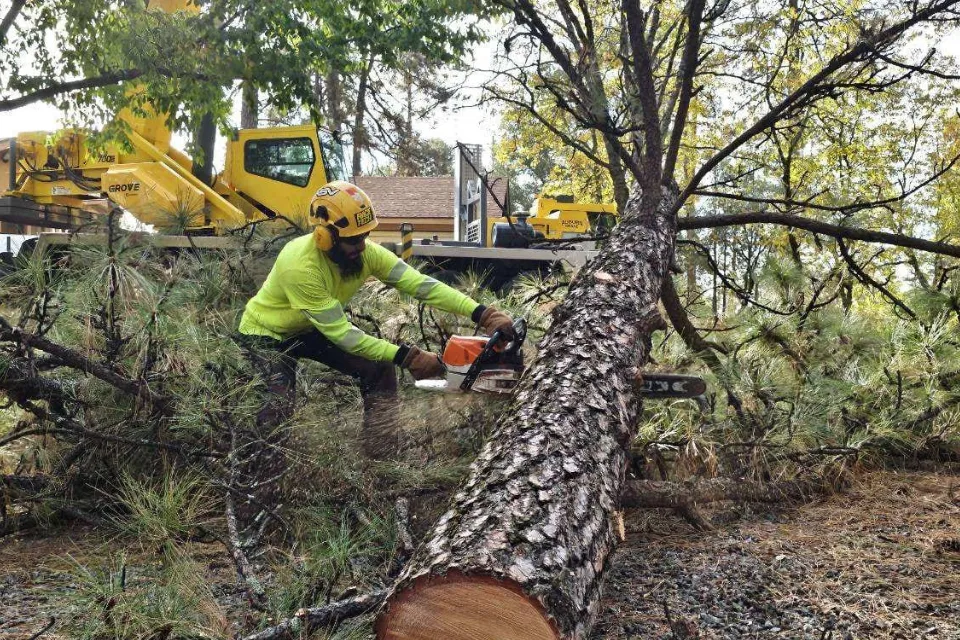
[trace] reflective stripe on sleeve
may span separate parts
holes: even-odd
[[[422,299],[426,297],[434,287],[441,283],[436,280],[427,276],[426,278],[418,287],[414,297],[418,299]]]
[[[365,335],[362,331],[355,327],[352,326],[348,331],[340,340],[336,341],[336,345],[347,351],[351,351],[358,346]]]
[[[358,346],[366,334],[351,324],[349,328],[342,337],[338,338],[333,337],[325,333],[323,334],[337,346],[349,352]],[[319,313],[314,313],[304,310],[303,313],[309,318],[320,324],[328,325],[341,322],[339,321],[348,322],[344,313],[338,304],[337,307],[323,311]]]
[[[384,281],[387,285],[396,286],[400,281],[405,272],[410,268],[404,261],[400,260],[393,266]]]
[[[321,324],[332,324],[345,317],[343,310],[339,302],[335,307],[316,313],[305,310],[301,311],[310,319]]]

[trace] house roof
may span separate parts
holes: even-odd
[[[509,206],[508,197],[509,178],[491,175],[487,179],[495,198],[488,193],[487,204],[488,211],[493,215],[502,216],[502,207],[497,204],[498,200],[503,206]]]
[[[372,201],[379,218],[443,218],[452,219],[454,204],[454,180],[452,176],[427,177],[375,176],[357,176],[352,179],[355,184],[365,191]],[[504,177],[490,176],[490,185],[500,202],[505,202],[508,188],[508,179]],[[492,212],[498,209],[495,200],[488,196],[487,207]]]
[[[378,217],[389,218],[452,218],[454,203],[454,184],[452,176],[431,177],[367,176],[358,176],[353,178],[354,183],[366,192],[371,199]]]

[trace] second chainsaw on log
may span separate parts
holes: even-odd
[[[446,373],[443,379],[420,380],[415,383],[417,388],[452,393],[476,392],[490,394],[511,394],[518,384],[525,370],[522,348],[527,332],[526,320],[519,319],[514,322],[515,339],[509,341],[499,330],[489,337],[477,336],[453,336],[448,340],[441,357]],[[639,388],[640,394],[647,399],[662,399],[695,398],[706,393],[706,385],[703,379],[695,376],[658,373],[643,373]]]

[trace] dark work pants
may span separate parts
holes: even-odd
[[[241,336],[240,342],[246,349],[248,356],[266,383],[268,395],[257,417],[259,427],[276,426],[290,419],[295,403],[297,359],[305,358],[319,362],[352,377],[359,383],[363,404],[363,423],[361,433],[361,443],[364,454],[373,459],[391,459],[399,452],[399,421],[397,395],[397,381],[393,363],[369,360],[343,351],[316,329],[311,332],[280,341],[264,336]]]

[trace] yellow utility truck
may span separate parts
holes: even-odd
[[[616,223],[616,208],[615,204],[591,203],[576,203],[570,195],[540,195],[535,199],[528,213],[515,214],[509,219],[505,217],[487,218],[487,247],[525,247],[537,242],[566,240],[575,241],[605,235]]]

